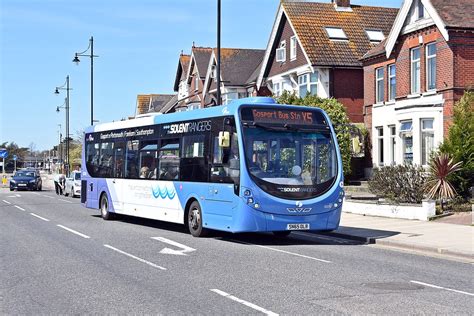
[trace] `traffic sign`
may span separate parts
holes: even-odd
[[[8,155],[8,151],[5,149],[0,149],[0,158],[6,158]]]

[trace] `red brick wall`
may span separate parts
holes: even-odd
[[[333,97],[335,98],[345,106],[350,121],[356,123],[360,123],[364,122],[363,113],[364,94],[363,91],[364,87],[363,80],[363,71],[360,69],[334,69],[332,73],[332,81],[330,85],[332,84]]]
[[[284,23],[283,28],[280,34],[276,36],[275,43],[270,56],[271,64],[268,76],[269,77],[285,72],[304,65],[308,64],[308,63],[299,43],[299,41],[297,45],[297,55],[295,60],[290,60],[290,39],[294,34],[294,33],[288,21],[283,14],[281,23]],[[276,49],[279,48],[280,44],[284,39],[286,42],[286,62],[276,62]]]

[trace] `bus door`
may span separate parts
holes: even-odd
[[[218,214],[221,215],[232,217],[234,209],[237,205],[240,179],[240,163],[238,145],[238,138],[234,128],[227,126],[222,130],[212,134],[210,162],[210,181],[208,193],[208,199],[211,209]]]
[[[87,200],[87,207],[98,207],[98,190],[97,186],[98,182],[96,177],[97,177],[99,173],[100,147],[100,143],[90,143],[87,145],[86,160],[86,165],[88,172],[91,176],[86,180]]]
[[[116,142],[113,151],[113,155],[112,178],[109,189],[110,190],[112,202],[115,210],[123,210],[123,193],[125,165],[125,142]]]

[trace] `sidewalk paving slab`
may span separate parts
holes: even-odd
[[[348,213],[342,213],[340,226],[338,230],[326,234],[329,235],[351,239],[367,243],[399,248],[407,250],[439,254],[461,258],[474,262],[474,227],[472,226],[433,222],[424,222],[413,220],[398,219],[377,217]]]

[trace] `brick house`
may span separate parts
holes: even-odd
[[[181,53],[179,59],[174,85],[174,90],[177,94],[178,101],[176,107],[179,108],[187,108],[187,99],[189,95],[189,86],[187,82],[187,76],[189,65],[191,59],[191,55],[188,55]]]
[[[284,91],[295,92],[302,97],[309,93],[325,98],[334,97],[345,105],[350,121],[356,123],[363,123],[363,107],[364,101],[362,56],[378,44],[388,35],[398,9],[366,6],[351,5],[349,0],[333,0],[332,3],[322,3],[301,1],[281,2],[273,27],[257,82],[257,88],[268,87],[274,95],[278,96]]]
[[[257,78],[263,58],[266,50],[256,49],[221,48],[221,98],[222,104],[227,104],[233,100],[241,98],[260,95],[257,91],[256,86]],[[216,70],[217,60],[216,53],[216,49],[213,49],[208,66],[203,92],[204,106],[217,105]],[[268,90],[263,92],[268,94]]]
[[[453,107],[466,89],[472,89],[474,82],[474,20],[471,15],[474,10],[474,2],[470,0],[447,1],[443,0],[405,0],[401,8],[388,37],[379,45],[367,53],[362,59],[364,66],[364,89],[365,123],[372,136],[372,161],[374,166],[408,163],[427,165],[431,154],[443,140],[452,121]]]

